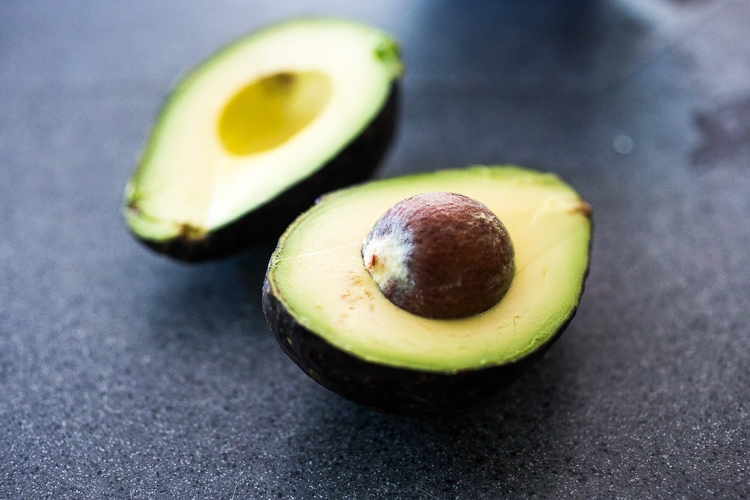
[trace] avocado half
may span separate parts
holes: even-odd
[[[500,391],[543,355],[574,317],[588,271],[592,231],[591,207],[555,175],[509,166],[444,171],[369,182],[329,194],[295,220],[281,237],[269,263],[263,290],[263,311],[281,347],[304,372],[325,387],[350,400],[384,412],[422,414],[451,411],[468,406]],[[399,308],[385,298],[362,263],[361,243],[382,213],[402,199],[429,191],[449,191],[471,197],[486,205],[505,225],[515,248],[515,272],[506,296],[486,312],[463,319],[445,320],[423,318]]]
[[[156,120],[124,195],[124,217],[133,234],[150,248],[188,262],[226,256],[260,240],[275,241],[291,221],[314,202],[322,193],[369,179],[394,135],[398,96],[397,82],[402,70],[397,43],[385,33],[368,26],[344,20],[300,19],[271,26],[226,46],[183,78],[170,94]]]

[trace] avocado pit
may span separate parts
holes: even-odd
[[[382,215],[363,242],[362,251],[364,265],[385,297],[397,306],[411,313],[428,318],[445,319],[463,318],[483,312],[497,304],[510,287],[514,272],[514,249],[506,228],[493,212],[479,201],[460,194],[445,192],[427,192],[398,202]]]

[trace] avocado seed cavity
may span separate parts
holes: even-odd
[[[280,146],[311,123],[323,110],[331,98],[334,86],[329,76],[321,72],[309,71],[305,72],[280,72],[262,78],[242,88],[226,105],[222,112],[218,125],[219,137],[228,153],[239,156],[263,153]]]
[[[484,312],[499,302],[510,286],[514,273],[514,249],[506,228],[496,216],[482,203],[459,194],[444,192],[431,192],[414,196],[396,204],[382,215],[363,242],[362,251],[364,265],[386,298],[399,307],[414,314],[428,318],[447,319],[463,318]]]

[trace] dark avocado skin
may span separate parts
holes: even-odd
[[[440,373],[401,368],[369,362],[339,349],[298,323],[274,294],[272,285],[266,278],[263,288],[263,309],[267,320],[283,351],[308,375],[321,385],[347,399],[354,402],[382,412],[415,416],[447,413],[473,405],[497,393],[514,381],[544,354],[565,330],[575,314],[575,308],[553,337],[533,352],[523,358],[508,364],[453,373]]]
[[[186,235],[163,241],[146,240],[133,233],[135,237],[145,245],[155,251],[185,262],[198,262],[221,258],[234,254],[254,244],[276,241],[288,225],[301,213],[311,206],[319,196],[327,192],[365,181],[373,175],[394,137],[399,109],[399,85],[394,81],[384,106],[363,132],[331,160],[309,177],[292,186],[267,203],[249,212],[240,218],[197,239]]]

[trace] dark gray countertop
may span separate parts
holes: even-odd
[[[750,3],[740,1],[594,0],[487,1],[343,2],[71,2],[0,2],[0,498],[252,498],[743,497],[750,497],[750,36]],[[379,177],[480,163],[515,163],[559,173],[594,206],[596,227],[591,271],[579,313],[561,340],[517,383],[485,404],[441,418],[411,418],[379,414],[352,404],[319,387],[281,353],[260,311],[260,285],[271,248],[260,247],[225,261],[190,267],[156,256],[130,238],[120,215],[122,191],[155,113],[176,77],[230,39],[276,19],[309,12],[362,19],[388,30],[402,42],[406,66],[402,120],[397,142],[379,171]]]

